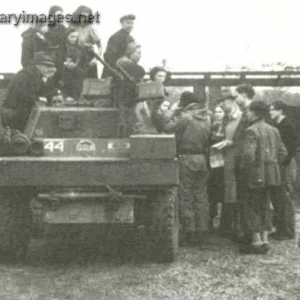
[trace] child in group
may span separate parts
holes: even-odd
[[[86,76],[87,64],[87,60],[85,51],[78,45],[78,33],[77,29],[73,27],[69,27],[66,32],[64,41],[62,45],[60,45],[57,57],[57,81],[65,97],[72,97],[75,101],[79,99],[82,89],[83,81]]]

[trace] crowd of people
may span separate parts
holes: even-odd
[[[293,184],[295,180],[295,162],[294,158],[298,144],[297,134],[286,113],[287,107],[283,101],[276,100],[269,106],[262,100],[253,100],[255,93],[254,88],[248,84],[240,84],[232,95],[226,96],[215,108],[213,115],[206,108],[205,102],[189,92],[183,92],[179,105],[180,111],[179,116],[171,109],[162,111],[157,125],[160,132],[175,133],[180,167],[180,181],[178,194],[182,244],[196,244],[203,243],[207,233],[218,230],[219,235],[230,239],[239,244],[241,253],[258,254],[266,254],[269,250],[268,236],[281,241],[295,238],[295,221]],[[221,203],[221,214],[218,228],[215,228],[215,220],[219,212],[219,203]]]
[[[208,110],[204,99],[199,99],[194,93],[186,92],[181,94],[180,102],[174,104],[168,98],[168,93],[165,89],[163,98],[158,101],[131,102],[134,97],[132,85],[144,81],[145,69],[138,64],[141,57],[141,47],[130,34],[134,25],[135,15],[127,15],[120,18],[121,29],[110,37],[104,56],[105,65],[102,75],[103,79],[115,76],[112,68],[124,76],[131,83],[122,87],[123,104],[137,114],[148,116],[158,132],[175,134],[177,154],[179,165],[179,193],[180,241],[182,245],[203,243],[207,234],[215,229],[215,220],[219,214],[220,202],[222,207],[218,231],[221,236],[232,239],[241,245],[240,249],[242,253],[264,254],[269,250],[268,237],[271,231],[274,239],[283,240],[295,238],[295,216],[293,198],[293,183],[295,179],[295,154],[298,143],[297,135],[286,114],[286,105],[281,101],[275,101],[269,106],[262,101],[254,100],[255,92],[251,85],[243,84],[237,87],[234,93],[223,98],[212,113]],[[37,22],[22,34],[23,41],[21,62],[23,69],[17,73],[9,88],[1,111],[3,125],[23,132],[32,107],[36,101],[48,102],[58,97],[58,91],[67,99],[80,99],[84,78],[98,78],[95,55],[102,55],[102,47],[100,37],[92,25],[84,20],[80,22],[75,22],[67,28],[62,24],[49,24]],[[163,85],[169,73],[162,67],[157,66],[150,71],[150,80]],[[74,16],[91,15],[93,10],[81,5],[75,12]],[[52,6],[49,14],[63,14],[63,9],[58,6]]]

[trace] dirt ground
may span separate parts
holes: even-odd
[[[230,300],[252,299],[261,300],[300,300],[300,251],[297,240],[284,242],[271,241],[272,250],[265,256],[243,256],[238,254],[236,246],[232,243],[216,236],[210,236],[204,246],[192,248],[181,248],[177,262],[169,265],[163,265],[147,263],[139,263],[131,261],[119,261],[113,249],[96,256],[87,252],[71,258],[70,249],[65,249],[59,254],[50,257],[45,255],[48,246],[40,240],[33,240],[27,262],[23,264],[13,264],[5,263],[0,265],[0,300],[7,300],[99,300],[104,299],[115,300],[120,299],[125,300],[146,299],[199,300],[203,299]],[[298,214],[298,232],[300,232],[300,214]]]

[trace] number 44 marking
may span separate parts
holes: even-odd
[[[51,140],[53,141],[47,141],[44,145],[44,149],[50,151],[50,152],[54,152],[56,150],[62,152],[64,151],[64,141],[55,141]]]

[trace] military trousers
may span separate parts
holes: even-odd
[[[179,187],[178,191],[179,199],[179,216],[182,233],[199,233],[207,231],[209,219],[209,207],[207,187],[208,183],[209,173],[207,165],[207,161],[204,155],[181,155],[179,158]]]

